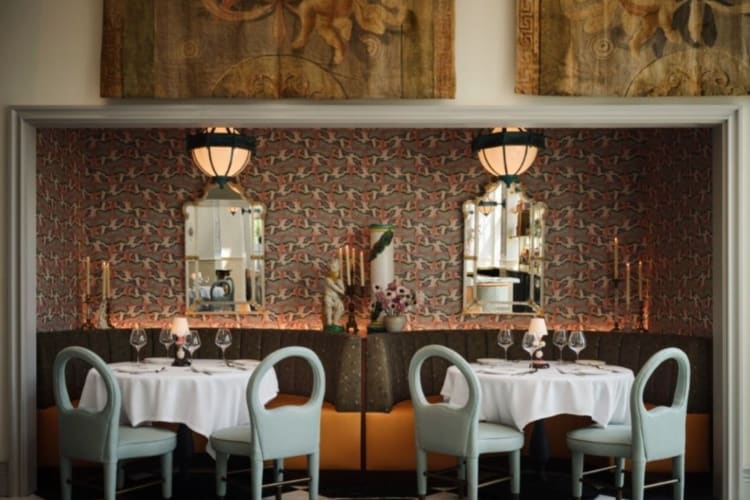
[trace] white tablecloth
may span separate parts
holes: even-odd
[[[479,412],[480,420],[505,424],[521,430],[530,422],[561,414],[588,415],[599,425],[605,426],[610,423],[626,423],[630,421],[629,406],[630,391],[634,378],[633,372],[627,368],[610,366],[598,368],[552,362],[550,368],[538,370],[534,373],[524,373],[529,363],[512,363],[506,371],[499,365],[495,368],[479,365],[472,365],[477,372],[482,394],[482,400]],[[458,406],[464,406],[468,398],[468,387],[465,379],[454,365],[447,370],[441,393],[445,401]]]
[[[194,431],[208,438],[215,430],[233,426],[250,424],[246,401],[246,388],[252,371],[260,362],[256,360],[238,360],[247,370],[226,367],[220,360],[193,360],[192,367],[202,371],[196,372],[189,367],[172,367],[170,358],[151,358],[138,367],[132,362],[110,364],[120,387],[122,395],[122,422],[133,425],[154,421],[180,423],[184,424]],[[101,410],[107,401],[106,389],[97,370],[91,369],[87,375],[78,407]],[[274,370],[270,370],[261,382],[260,393],[261,399],[266,402],[274,398],[278,392],[278,382]]]

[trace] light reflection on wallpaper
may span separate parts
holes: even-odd
[[[476,131],[465,129],[259,129],[244,131],[258,138],[258,155],[239,180],[247,196],[267,204],[267,315],[196,319],[193,324],[320,329],[321,280],[330,257],[343,243],[366,247],[369,224],[388,222],[395,226],[395,275],[419,293],[420,305],[410,319],[410,328],[481,328],[507,324],[522,328],[528,324],[528,317],[477,316],[461,317],[461,205],[466,199],[482,193],[490,178],[470,155],[469,143]],[[619,130],[547,130],[548,146],[522,180],[529,195],[548,204],[546,289],[548,296],[545,311],[550,325],[604,329],[612,328],[612,237],[619,236],[622,261],[643,259],[648,277],[644,293],[652,296],[649,319],[650,330],[696,335],[711,335],[711,135],[709,129],[623,129]],[[106,130],[39,130],[38,329],[42,330],[77,326],[80,321],[78,297],[84,288],[73,263],[88,254],[95,264],[107,258],[112,262],[112,323],[116,326],[159,325],[184,311],[182,203],[200,195],[206,180],[191,163],[184,147],[185,131],[168,129]],[[81,200],[78,209],[60,210],[49,200]],[[367,324],[363,302],[357,319],[361,329]],[[92,294],[96,297],[101,283],[95,279]],[[66,185],[61,179],[81,179]]]

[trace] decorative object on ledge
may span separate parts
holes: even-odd
[[[536,158],[538,149],[545,147],[545,138],[542,134],[530,132],[523,128],[511,127],[499,127],[494,129],[489,133],[478,135],[472,142],[472,153],[476,153],[483,167],[490,173],[494,175],[497,180],[501,180],[508,186],[517,181],[518,176],[527,170],[532,164]]]
[[[343,332],[344,328],[340,324],[340,320],[344,313],[344,305],[341,297],[347,292],[341,270],[341,258],[333,257],[330,262],[328,274],[325,279],[325,286],[323,298],[323,308],[324,332]]]
[[[393,333],[403,331],[406,323],[406,318],[405,313],[412,309],[410,308],[416,304],[416,297],[413,291],[402,285],[400,285],[394,280],[383,289],[377,288],[375,294],[375,310],[384,312],[383,321],[386,331]]]
[[[613,276],[612,281],[614,292],[614,326],[612,331],[618,331],[622,328],[627,331],[647,331],[649,302],[648,297],[648,280],[644,276],[643,261],[639,259],[637,263],[636,286],[635,309],[635,316],[631,311],[631,306],[633,299],[631,288],[633,278],[631,270],[631,263],[626,260],[624,278],[620,278],[619,263],[620,259],[619,240],[616,236],[613,241]],[[624,294],[625,309],[622,326],[619,320],[619,286],[622,281],[624,285]]]
[[[98,307],[96,315],[96,327],[99,329],[108,329],[113,327],[110,321],[109,315],[110,311],[110,304],[112,296],[111,281],[111,269],[109,261],[102,261],[101,268],[102,272],[101,276],[101,300]]]
[[[201,133],[187,135],[187,149],[191,153],[193,161],[200,170],[210,177],[222,188],[235,178],[247,165],[255,152],[256,141],[254,137],[241,135],[237,129],[224,127],[204,129]]]
[[[394,233],[392,224],[370,224],[370,248],[369,257],[371,272],[371,321],[367,331],[378,332],[385,330],[381,319],[385,313],[378,306],[376,295],[379,290],[385,290],[389,283],[394,282],[394,256],[393,241]]]
[[[548,335],[548,331],[544,317],[538,316],[531,318],[528,329],[528,333],[532,335],[535,339],[534,344],[536,348],[534,352],[532,364],[533,368],[549,368],[549,364],[543,360],[543,348],[547,345],[543,338]]]
[[[453,98],[455,93],[454,32],[455,0],[352,0],[335,2],[314,0],[182,0],[176,3],[157,0],[106,0],[104,4],[101,61],[101,96],[123,98],[152,97],[169,99],[230,97],[264,99],[274,98],[317,99],[393,98],[400,99],[426,98],[435,99]]]
[[[174,366],[188,366],[192,364],[188,358],[184,345],[185,343],[185,337],[190,332],[187,317],[175,317],[172,322],[170,329],[172,334],[175,338],[175,351],[174,360],[172,364]]]

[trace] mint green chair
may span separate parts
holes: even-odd
[[[319,475],[320,421],[325,385],[325,373],[318,356],[310,349],[297,346],[278,349],[263,359],[253,372],[247,387],[246,395],[251,425],[239,426],[218,430],[210,436],[210,443],[216,454],[216,493],[219,498],[225,498],[229,455],[240,455],[249,457],[251,462],[251,499],[261,500],[263,464],[266,460],[274,460],[274,481],[264,486],[277,488],[277,499],[280,495],[280,486],[309,481],[309,499],[318,499]],[[312,368],[313,386],[309,400],[304,405],[287,405],[271,409],[266,408],[259,396],[261,382],[266,374],[280,361],[292,357],[303,358]],[[306,455],[308,464],[308,477],[283,481],[283,458]]]
[[[53,392],[58,411],[61,489],[63,500],[70,500],[72,493],[72,460],[77,459],[102,463],[104,470],[104,499],[113,500],[116,495],[117,462],[126,459],[159,456],[161,460],[162,498],[172,498],[172,455],[176,445],[176,434],[170,431],[151,427],[120,426],[121,394],[119,386],[111,370],[103,360],[93,352],[83,347],[71,346],[60,351],[55,360],[53,370]],[[108,398],[106,406],[98,412],[76,408],[72,406],[65,379],[65,369],[70,359],[79,359],[89,364],[98,372],[106,387]],[[151,486],[153,482],[142,486]]]
[[[666,348],[652,355],[638,373],[631,390],[630,401],[631,425],[609,425],[605,428],[593,426],[568,432],[567,445],[571,451],[572,463],[572,488],[575,499],[582,496],[582,476],[615,468],[615,484],[620,499],[624,480],[623,470],[625,459],[632,459],[632,500],[643,500],[644,490],[651,487],[673,484],[673,500],[681,500],[684,496],[684,462],[687,406],[690,376],[690,365],[687,355],[679,348]],[[648,381],[656,369],[663,363],[672,359],[677,362],[678,372],[676,387],[671,406],[660,406],[647,410],[643,402],[643,393]],[[648,461],[672,458],[672,479],[649,485],[645,485],[645,469]],[[615,457],[615,465],[584,472],[583,467],[584,455]]]
[[[427,451],[457,456],[459,460],[459,479],[465,479],[469,500],[477,500],[479,487],[510,480],[511,497],[518,499],[520,491],[520,455],[524,442],[523,433],[509,426],[479,421],[478,413],[481,401],[481,392],[478,379],[468,362],[453,350],[441,345],[429,345],[418,350],[412,358],[409,368],[408,379],[411,397],[414,409],[416,447],[417,487],[420,500],[425,498],[427,487]],[[424,361],[431,357],[439,357],[456,366],[466,379],[469,390],[468,403],[462,407],[441,403],[432,404],[427,401],[421,382],[421,371]],[[483,454],[509,452],[510,476],[487,481],[478,485],[479,456]]]

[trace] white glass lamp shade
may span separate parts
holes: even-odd
[[[178,337],[182,337],[186,336],[189,332],[189,327],[187,318],[183,317],[174,317],[170,329],[172,334]]]
[[[479,135],[472,143],[472,150],[476,153],[481,164],[487,171],[505,182],[508,186],[514,182],[518,176],[526,171],[533,163],[537,156],[538,149],[544,146],[545,140],[543,135],[529,132],[525,129],[516,127],[493,128],[492,133]]]
[[[243,136],[234,128],[219,127],[206,129],[200,133],[188,136],[187,141],[188,148],[191,153],[194,162],[199,169],[207,175],[214,178],[219,185],[223,187],[229,180],[237,176],[251,160],[255,145],[254,137]]]
[[[545,319],[542,317],[535,317],[531,319],[528,329],[528,331],[534,335],[537,340],[539,340],[548,334]]]

